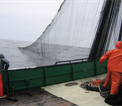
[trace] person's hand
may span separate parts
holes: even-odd
[[[103,63],[99,61],[100,66],[101,64]]]

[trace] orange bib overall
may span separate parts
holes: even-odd
[[[121,83],[122,75],[122,41],[118,41],[116,44],[116,49],[111,50],[107,52],[100,58],[100,61],[101,63],[108,58],[109,60],[108,59],[107,69],[108,73],[107,71],[107,76],[105,80],[104,87],[108,86],[109,82],[111,82],[111,89],[110,94],[111,94],[113,95],[118,93],[119,85]]]
[[[3,94],[3,84],[2,79],[2,75],[0,73],[0,96],[4,95]]]

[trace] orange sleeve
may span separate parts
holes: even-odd
[[[107,52],[100,58],[100,62],[102,62],[106,60],[108,57],[109,59],[110,54],[114,51],[112,50],[111,50]]]

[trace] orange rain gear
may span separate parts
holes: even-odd
[[[2,77],[2,73],[5,69],[6,72],[9,67],[9,61],[6,60],[3,54],[0,54],[0,96],[3,96],[3,84]]]
[[[0,73],[0,96],[4,95],[3,94],[3,84],[2,79],[2,75]]]
[[[111,89],[110,94],[117,94],[118,92],[120,82],[121,84],[122,74],[122,41],[118,41],[116,44],[116,49],[111,50],[107,52],[100,58],[100,62],[99,62],[100,64],[105,60],[108,58],[109,60],[108,59],[107,70],[108,70],[106,79],[104,85],[104,87],[108,86],[108,85],[111,80]]]

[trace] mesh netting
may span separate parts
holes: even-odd
[[[121,22],[122,18],[122,5],[121,0],[106,0],[103,12],[101,15],[99,24],[97,32],[95,36],[95,37],[91,50],[90,54],[89,59],[94,60],[94,58],[98,58],[102,55],[109,50],[114,49],[116,45],[116,43],[119,39],[119,36],[122,36],[120,33]]]
[[[94,45],[93,44],[95,40],[94,39],[96,38],[96,34],[99,30],[100,24],[101,23],[104,16],[106,10],[104,10],[106,6],[106,0],[64,0],[64,1],[60,7],[60,8],[56,15],[52,21],[47,27],[40,37],[32,44],[26,47],[23,47],[19,48],[21,51],[31,57],[32,61],[38,66],[51,65],[58,61],[72,60],[77,59],[88,58],[90,53],[92,53],[91,49]],[[108,34],[112,36],[106,39],[110,39],[105,43],[105,50],[109,48],[109,49],[113,48],[113,46],[117,40],[118,33],[120,28],[121,18],[122,14],[119,8],[111,14],[115,17],[112,21],[111,19],[112,24],[110,24],[110,29],[108,30]],[[118,2],[113,6],[117,8]],[[108,45],[108,41],[109,43],[110,41],[109,46]],[[121,2],[118,3],[121,5]]]

